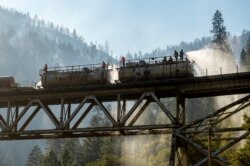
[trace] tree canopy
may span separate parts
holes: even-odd
[[[227,37],[226,25],[225,27],[224,24],[224,20],[220,11],[218,10],[217,9],[214,15],[212,20],[212,24],[213,28],[212,27],[211,33],[213,33],[213,42],[217,44],[222,44],[226,41]]]

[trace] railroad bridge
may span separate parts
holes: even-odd
[[[250,72],[243,73],[238,73],[188,78],[178,78],[159,81],[151,80],[144,82],[121,83],[73,88],[38,89],[24,88],[11,89],[0,92],[0,140],[48,139],[53,138],[84,137],[98,137],[107,136],[130,135],[165,134],[172,134],[171,146],[170,165],[185,165],[188,161],[186,152],[188,147],[192,147],[205,158],[195,165],[202,165],[211,161],[221,165],[226,165],[228,162],[219,156],[223,152],[249,135],[248,131],[239,126],[227,128],[218,128],[217,124],[226,120],[250,105]],[[202,118],[186,123],[185,100],[191,98],[209,97],[227,95],[233,95],[235,94],[244,94],[242,98],[214,111]],[[159,124],[135,125],[138,119],[150,103],[156,103],[161,110],[166,114],[167,124]],[[238,132],[237,136],[228,138],[219,138],[228,141],[225,145],[213,151],[209,147],[204,147],[196,140],[198,136],[204,132],[208,133],[208,144],[217,139],[211,137],[212,133],[230,132],[233,133]],[[81,127],[81,123],[85,121],[87,116],[94,106],[98,106],[111,124],[107,126],[95,127]],[[53,128],[30,129],[31,122],[36,116],[38,112],[42,112],[47,115],[50,121],[53,125]],[[176,111],[170,110],[165,106],[161,99],[171,97],[176,98]],[[115,109],[109,110],[105,105],[106,101],[115,103]],[[134,101],[132,106],[128,108],[127,101]]]

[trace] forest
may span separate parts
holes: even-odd
[[[55,66],[74,65],[106,62],[118,64],[121,55],[113,55],[112,51],[107,40],[104,44],[96,43],[87,43],[81,35],[79,35],[75,29],[70,30],[66,27],[59,26],[39,18],[36,14],[34,18],[30,17],[29,13],[24,13],[11,9],[5,8],[0,6],[0,54],[1,58],[0,65],[0,75],[12,75],[20,82],[24,81],[31,85],[39,80],[39,71],[46,62],[50,66]],[[151,135],[149,136],[109,137],[99,137],[63,139],[25,142],[26,141],[7,142],[0,142],[0,166],[15,166],[19,165],[36,166],[105,166],[128,165],[167,165],[169,161],[170,145],[171,135]],[[153,57],[162,57],[172,55],[174,51],[183,49],[185,52],[196,51],[208,47],[229,53],[234,59],[238,66],[242,66],[250,70],[250,30],[242,30],[241,35],[236,36],[227,32],[226,27],[223,23],[223,17],[221,12],[217,10],[215,13],[211,13],[212,22],[211,23],[211,36],[197,38],[192,42],[188,43],[184,41],[178,44],[155,49],[147,53],[141,51],[134,53],[126,52],[126,59],[135,59]],[[206,115],[214,110],[214,100],[210,98],[188,100],[186,104],[190,113],[187,116],[187,121]],[[224,157],[230,161],[233,165],[248,165],[250,162],[250,141],[249,137],[242,148],[234,147],[224,154]],[[151,123],[156,124],[164,121],[160,111],[153,105],[147,113],[143,116],[142,123]],[[105,125],[107,122],[97,107],[94,111],[90,121],[92,127]],[[174,112],[176,103],[174,99],[164,99],[164,104]],[[250,130],[250,118],[245,114],[243,127]],[[199,160],[199,157],[190,149],[190,163]],[[203,111],[195,112],[195,110],[201,110],[201,106],[206,108],[207,112]],[[222,144],[222,142],[217,142],[217,144]],[[38,123],[41,123],[42,119]]]

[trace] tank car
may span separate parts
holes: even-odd
[[[161,58],[153,58],[141,59],[126,61],[125,65],[121,67],[118,69],[119,81],[123,83],[126,82],[136,81],[155,80],[168,79],[172,78],[189,77],[193,77],[193,70],[191,62],[186,58],[185,59],[173,60],[172,57],[165,57]]]
[[[57,67],[47,68],[47,66],[45,66],[45,68],[40,70],[41,82],[43,88],[47,88],[66,87],[77,87],[87,85],[103,84],[108,83],[109,79],[109,73],[110,69],[109,66],[102,64],[96,64],[92,65],[83,65],[73,66]]]
[[[12,76],[2,76],[4,77],[0,77],[0,88],[2,89],[11,88],[18,87],[18,85],[15,81],[14,77]]]

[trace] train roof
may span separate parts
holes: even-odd
[[[14,79],[14,77],[12,76],[0,76],[0,79],[6,79],[7,78]]]

